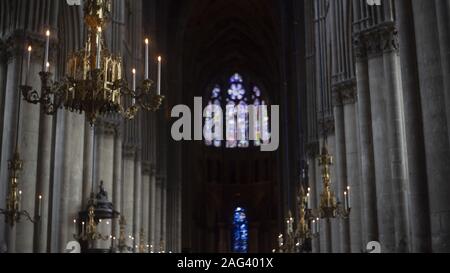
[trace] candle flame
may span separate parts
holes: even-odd
[[[98,32],[102,32],[102,28],[100,27],[97,28]]]
[[[344,195],[347,195],[347,191],[344,191]]]
[[[149,39],[147,37],[145,40],[145,44],[149,44]]]
[[[160,56],[158,56],[158,61],[161,62],[162,61],[162,57]]]
[[[73,221],[73,222],[75,225],[77,221],[76,220],[75,218]]]
[[[20,189],[19,194],[22,195],[22,191]]]
[[[42,199],[42,195],[39,195],[39,199]]]
[[[32,51],[32,47],[30,46],[28,46],[28,52],[31,52]]]
[[[48,61],[46,64],[47,69],[48,68],[50,67],[50,63]]]
[[[50,37],[51,32],[49,31],[51,30],[47,30],[46,32],[46,36],[49,37]]]
[[[133,68],[132,71],[133,74],[136,74],[136,69]]]

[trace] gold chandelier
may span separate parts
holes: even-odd
[[[136,69],[133,69],[133,83],[131,89],[122,77],[123,67],[122,58],[110,53],[103,38],[103,31],[110,22],[111,14],[111,0],[86,0],[84,6],[85,22],[88,34],[86,43],[83,49],[71,55],[67,63],[67,76],[59,82],[51,81],[52,75],[49,71],[49,61],[48,63],[50,31],[46,31],[46,44],[43,71],[39,73],[41,80],[41,89],[39,93],[27,84],[20,87],[22,95],[27,102],[34,104],[41,104],[46,114],[53,115],[62,107],[71,112],[84,113],[91,124],[94,124],[98,117],[109,113],[117,113],[127,119],[133,119],[141,109],[149,111],[155,111],[159,109],[165,96],[161,96],[161,57],[158,57],[158,81],[157,88],[153,88],[153,81],[149,79],[148,39],[145,40],[145,79],[140,87],[136,87]],[[28,47],[28,61],[31,54],[31,47]],[[29,60],[27,72],[29,73]]]

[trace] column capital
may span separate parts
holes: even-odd
[[[333,88],[333,100],[334,106],[340,106],[350,104],[355,104],[357,100],[357,95],[356,82],[353,78],[352,80],[343,81],[334,85]]]
[[[333,135],[335,131],[334,117],[332,116],[327,116],[323,118],[320,118],[319,121],[319,127],[321,137]]]
[[[142,161],[142,173],[145,175],[151,175],[152,173],[152,165],[150,161]]]
[[[399,49],[398,32],[394,22],[386,22],[377,26],[366,31],[358,33],[353,36],[353,46],[355,54],[357,60],[362,60],[368,58],[380,56],[385,52],[398,52]]]
[[[123,152],[123,157],[127,159],[134,159],[136,157],[137,149],[136,145],[130,144],[124,144],[123,147],[122,154]]]

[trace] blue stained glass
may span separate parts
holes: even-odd
[[[233,224],[233,252],[236,253],[247,253],[248,251],[248,223],[245,211],[243,208],[238,207],[235,211],[234,213]]]
[[[240,74],[236,73],[230,77],[227,89],[222,89],[221,85],[215,85],[211,92],[210,103],[222,107],[223,113],[225,117],[225,141],[222,141],[221,134],[215,125],[217,116],[213,116],[211,112],[207,112],[205,131],[209,138],[204,142],[208,146],[222,147],[223,144],[227,148],[249,148],[251,143],[255,146],[259,146],[263,143],[267,143],[270,138],[269,127],[269,117],[267,109],[258,109],[259,115],[256,113],[253,120],[257,121],[253,126],[255,133],[254,140],[250,143],[249,120],[248,106],[252,105],[257,106],[266,105],[262,98],[262,93],[258,86],[251,86],[251,92],[247,92],[248,86],[244,84],[243,78]]]

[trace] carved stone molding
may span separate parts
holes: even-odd
[[[339,106],[356,103],[357,99],[356,81],[354,79],[346,81],[345,81],[338,83],[333,86],[333,100],[334,106]]]
[[[327,116],[327,117],[319,119],[319,124],[320,136],[323,137],[333,135],[335,131],[335,127],[334,118],[333,116]]]
[[[123,157],[127,159],[134,159],[136,157],[137,151],[137,146],[132,144],[124,144],[122,149]]]
[[[152,169],[152,165],[150,161],[143,161],[142,164],[142,171],[143,175],[151,175]]]
[[[399,48],[398,33],[394,22],[390,22],[388,23],[381,24],[376,27],[360,33],[353,35],[353,46],[355,54],[356,59],[360,60],[372,57],[376,57],[381,55],[385,52],[391,52],[393,51],[398,52]]]

